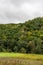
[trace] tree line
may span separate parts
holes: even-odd
[[[24,23],[14,24],[0,24],[0,52],[13,52],[17,53],[15,52],[20,53],[30,53],[43,54],[43,16],[42,18],[38,17],[40,18],[34,18],[36,19],[29,20]]]

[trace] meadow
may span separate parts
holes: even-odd
[[[15,53],[0,53],[0,65],[43,65],[43,55],[41,54],[27,54]]]

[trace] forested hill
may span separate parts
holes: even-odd
[[[34,19],[30,20],[29,20],[24,23],[16,24],[0,24],[0,52],[11,52],[24,53],[34,53],[43,54],[43,18],[39,18],[41,17],[37,18]]]

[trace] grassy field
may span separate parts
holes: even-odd
[[[8,57],[19,58],[30,59],[38,59],[41,60],[39,59],[43,60],[43,55],[39,54],[27,54],[15,53],[0,53],[0,57]]]
[[[43,55],[39,54],[27,54],[15,53],[0,53],[0,65],[43,65]]]

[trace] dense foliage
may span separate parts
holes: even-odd
[[[38,53],[43,54],[43,18],[39,18],[41,17],[37,18],[36,18],[32,20],[26,21],[25,23],[13,24],[0,24],[0,52],[12,52],[25,53],[36,53],[40,54]]]

